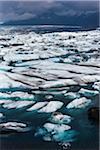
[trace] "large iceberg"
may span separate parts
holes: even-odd
[[[89,105],[91,102],[91,100],[84,97],[81,98],[77,99],[76,99],[69,103],[66,107],[68,109],[75,109],[73,108],[79,109],[84,108],[88,106],[89,106]]]

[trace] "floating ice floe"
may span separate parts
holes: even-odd
[[[80,77],[75,79],[75,81],[80,83],[81,84],[86,84],[93,83],[99,81],[100,81],[100,75],[84,75]]]
[[[52,70],[52,74],[54,70],[59,70],[59,72],[62,71],[66,71],[76,74],[90,75],[94,75],[97,74],[99,79],[100,79],[99,75],[100,73],[100,69],[99,68],[95,68],[86,66],[81,66],[73,64],[58,63],[54,63],[49,61],[46,62],[48,62],[47,65],[45,60],[44,62],[46,63],[43,63],[43,60],[38,67],[37,65],[38,68],[44,69],[45,66],[45,69],[49,69],[46,71]]]
[[[72,92],[67,92],[69,93],[65,93],[64,95],[66,99],[71,100],[75,99],[76,98],[80,96],[76,93]]]
[[[82,95],[87,97],[91,97],[95,96],[99,94],[99,91],[90,90],[81,88],[79,92],[79,94],[83,94]]]
[[[3,105],[4,108],[11,109],[16,109],[25,107],[31,105],[35,103],[34,101],[28,101],[24,100],[26,101],[12,101],[8,103],[4,104]]]
[[[57,101],[50,101],[45,107],[41,108],[38,112],[44,112],[49,113],[54,112],[61,108],[63,106],[63,102]]]
[[[14,54],[10,52],[8,52],[10,53],[4,56],[4,60],[9,62],[12,61],[19,61],[26,60],[30,60],[35,59],[33,60],[39,59],[39,55],[37,54],[31,55],[33,54],[28,54],[28,58],[26,54]],[[16,56],[17,56],[17,57],[16,58]]]
[[[72,128],[68,125],[60,124],[46,123],[45,123],[42,128],[39,128],[35,134],[35,136],[42,136],[43,140],[46,141],[50,141],[65,142],[71,142],[76,139],[75,138],[76,132],[73,130],[70,129]]]
[[[24,86],[23,83],[18,82],[11,79],[7,76],[7,74],[0,73],[0,89],[2,92],[2,89],[9,88],[7,89],[11,88],[18,87],[23,87]]]
[[[21,74],[13,73],[15,74],[9,73],[9,75],[8,75],[11,80],[16,83],[16,81],[18,85],[17,86],[21,84],[22,85],[25,87],[30,87],[31,89],[35,89],[33,88],[38,89],[38,85],[43,81],[41,79],[35,78],[36,79],[32,78],[29,76],[27,76],[27,77]],[[33,79],[34,79],[34,81],[33,83]],[[16,85],[16,84],[15,83],[15,85]]]
[[[38,110],[48,104],[48,102],[37,102],[37,103],[33,105],[33,106],[26,110],[29,111],[33,111]]]
[[[63,124],[67,124],[71,122],[72,119],[73,118],[68,115],[63,115],[62,113],[58,112],[54,112],[49,119],[51,122],[56,123]]]
[[[1,123],[0,126],[0,134],[6,134],[17,133],[20,132],[18,133],[22,132],[26,132],[29,131],[29,127],[25,124],[24,123],[12,122],[4,122],[6,123]]]
[[[64,79],[57,81],[48,81],[44,84],[46,85],[41,85],[41,88],[45,89],[48,88],[60,87],[73,85],[77,85],[77,83],[71,79],[67,79],[63,80]]]
[[[55,111],[59,109],[63,106],[63,102],[57,101],[52,101],[48,102],[38,102],[28,109],[26,110],[29,111],[34,111],[35,110],[41,113],[45,112],[46,113],[50,113]]]
[[[0,93],[0,99],[9,99],[22,100],[34,100],[34,95],[26,93],[27,92],[14,92],[9,94],[5,93]]]
[[[2,100],[1,98],[0,103],[0,105],[5,104],[11,103],[13,101],[11,100]]]
[[[61,124],[60,126],[60,124],[46,123],[42,126],[47,130],[47,131],[52,133],[52,134],[57,132],[60,133],[58,132],[63,132],[68,130],[72,128],[68,125]]]
[[[31,99],[29,100],[34,100],[34,95],[26,93],[27,92],[13,92],[11,95],[11,97],[19,97],[21,99],[29,99],[27,100]]]
[[[72,109],[76,108],[79,109],[84,108],[88,106],[89,106],[89,105],[91,102],[91,100],[84,97],[81,98],[77,99],[76,99],[69,103],[66,107],[68,109]]]
[[[90,58],[87,62],[81,63],[79,64],[82,65],[90,67],[96,67],[100,68],[100,58],[98,59],[91,58],[91,60]]]

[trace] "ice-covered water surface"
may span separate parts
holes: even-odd
[[[70,145],[72,149],[79,149],[84,147],[84,149],[91,149],[93,148],[98,149],[98,126],[92,122],[88,118],[88,110],[89,108],[98,106],[99,101],[100,85],[100,30],[77,32],[64,32],[42,33],[36,33],[32,31],[27,29],[28,32],[22,32],[14,27],[7,27],[5,28],[1,28],[0,33],[0,127],[2,127],[0,136],[2,149],[5,149],[9,144],[9,149],[27,149],[27,150],[35,148],[40,150],[59,149],[69,148]],[[24,127],[19,125],[26,125],[24,129],[20,129]],[[85,147],[85,142],[89,143]],[[19,132],[24,130],[26,132]],[[12,140],[14,144],[12,146]],[[43,147],[40,146],[42,143]],[[5,147],[5,142],[7,143]]]

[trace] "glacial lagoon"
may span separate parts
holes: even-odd
[[[99,146],[99,130],[98,123],[94,120],[90,119],[88,113],[89,109],[99,107],[100,82],[100,29],[89,31],[75,31],[71,32],[65,31],[47,32],[43,32],[43,30],[39,32],[34,28],[30,27],[0,27],[0,142],[2,150],[50,150],[82,150],[98,150]]]

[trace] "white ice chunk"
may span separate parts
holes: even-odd
[[[1,123],[0,126],[0,130],[2,131],[6,131],[4,132],[9,131],[12,133],[14,131],[20,132],[24,132],[28,129],[26,124],[22,123],[14,122],[8,122],[6,123]]]
[[[95,82],[100,81],[100,75],[86,75],[78,79],[80,83],[85,83],[86,84]],[[75,82],[77,80],[76,78]]]
[[[90,90],[82,88],[81,88],[79,92],[81,94],[84,96],[89,97],[95,96],[99,94],[99,91]]]
[[[13,101],[9,103],[3,105],[4,108],[12,109],[16,108],[16,109],[25,107],[35,103],[34,101]]]
[[[42,136],[43,140],[46,141],[52,141],[67,142],[71,142],[75,140],[75,135],[76,137],[77,132],[73,130],[71,130],[71,126],[63,124],[57,124],[49,123],[45,123],[43,126],[43,128],[39,128],[35,134],[35,136]]]
[[[33,105],[33,106],[26,110],[28,111],[32,111],[37,110],[43,107],[49,103],[47,102],[37,102],[37,103]]]
[[[57,101],[50,101],[47,105],[39,110],[39,112],[44,112],[48,113],[57,111],[59,109],[63,106],[63,102]]]
[[[23,86],[23,84],[19,82],[13,80],[9,78],[7,74],[0,73],[0,89],[3,88],[7,88],[18,87]]]
[[[0,100],[0,105],[5,104],[7,104],[12,102],[12,100]]]
[[[84,98],[86,97],[81,97],[83,98],[76,99],[69,103],[69,104],[65,107],[69,109],[80,108],[80,109],[83,108],[87,107],[91,102],[91,100],[89,99]]]
[[[55,132],[54,133],[67,131],[68,130],[72,128],[68,125],[61,124],[60,126],[60,124],[46,123],[45,123],[43,127],[49,132],[53,132],[51,133]]]
[[[20,97],[22,99],[34,99],[34,95],[26,93],[27,92],[13,92],[11,95],[11,97]]]
[[[64,124],[69,123],[71,122],[72,118],[68,115],[63,115],[62,113],[56,112],[55,113],[54,112],[49,120],[54,123],[56,123],[63,124],[64,122]]]
[[[41,86],[43,88],[49,88],[60,87],[64,86],[77,85],[77,83],[71,79],[67,79],[63,80],[64,79],[57,81],[51,81],[45,82],[47,83]]]
[[[16,98],[28,100],[26,99],[32,99],[30,100],[34,99],[34,95],[26,93],[27,92],[14,92],[10,94],[4,93],[0,93],[0,97],[3,98]]]
[[[72,92],[67,92],[69,93],[65,93],[64,95],[66,99],[72,100],[78,97],[78,95],[76,93]]]

